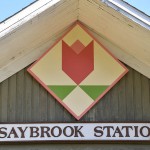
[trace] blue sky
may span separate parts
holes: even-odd
[[[150,0],[123,0],[125,1],[137,8],[150,16]]]
[[[35,1],[36,0],[0,0],[0,22],[12,15],[16,13],[17,12],[31,3]]]
[[[35,1],[36,0],[0,0],[0,22],[12,15],[20,10],[31,3]],[[150,0],[124,0],[127,2],[141,10],[149,15],[150,15]]]

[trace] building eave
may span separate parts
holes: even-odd
[[[1,27],[0,38],[0,82],[1,82],[22,69],[33,62],[51,46],[65,31],[77,20],[83,23],[98,39],[103,45],[107,48],[119,59],[126,64],[130,66],[141,73],[150,78],[150,45],[149,41],[150,37],[150,30],[136,23],[130,19],[106,4],[98,0],[64,0],[56,1],[52,4],[55,1],[42,0],[41,7],[35,7],[30,14],[26,13],[25,17],[18,19],[20,20],[10,18],[5,23],[3,22],[0,26]],[[37,1],[34,5],[37,5],[39,1]],[[18,16],[12,16],[16,18]],[[32,5],[28,7],[33,7]]]
[[[49,8],[53,6],[59,2],[61,0],[41,0],[43,1],[39,1],[35,2],[27,7],[21,11],[17,13],[11,17],[5,20],[1,23],[0,24],[0,38],[4,36],[14,30],[30,20],[37,16]]]
[[[140,11],[134,7],[123,1],[119,0],[102,0],[102,2],[103,2],[110,7],[111,7],[117,11],[124,15],[135,22],[147,29],[150,30],[150,17],[144,13]]]

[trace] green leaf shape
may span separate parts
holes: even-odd
[[[80,88],[88,95],[94,100],[95,100],[110,86],[108,85],[93,85],[95,86],[91,85],[80,85]]]
[[[48,88],[51,90],[62,100],[68,95],[70,94],[68,93],[70,93],[74,90],[76,86],[74,85],[64,85],[66,86],[62,85],[48,85]]]

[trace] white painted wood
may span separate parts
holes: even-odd
[[[41,13],[50,7],[54,6],[54,5],[60,1],[61,0],[40,0],[30,6],[23,10],[19,13],[5,21],[0,24],[0,37],[4,36],[5,35],[16,28],[17,28],[23,24],[30,20],[34,17]]]
[[[118,12],[122,14],[124,14],[122,15],[128,18],[134,22],[149,30],[150,30],[150,25],[149,25],[138,18],[134,16],[129,12],[124,10],[118,6],[112,3],[108,0],[104,0],[104,3],[106,3],[106,5],[112,8]],[[138,13],[136,14],[139,15],[140,13],[139,11],[137,12],[136,11],[136,9],[132,7],[131,8],[128,4],[128,8],[127,6],[124,6],[130,10],[133,10],[130,12],[133,12]],[[141,12],[142,16],[141,14],[141,17],[147,20],[149,20],[150,18],[149,16],[148,18],[148,16],[142,13]],[[120,2],[122,2],[121,0]],[[123,3],[125,3],[124,1]],[[146,16],[146,19],[145,17]]]
[[[43,41],[47,40],[49,37],[53,36],[53,34],[64,28],[64,27],[69,24],[65,24],[69,22],[67,21],[70,20],[69,23],[71,23],[77,19],[77,15],[76,6],[75,6],[73,1],[71,2],[67,2],[60,4],[58,9],[54,11],[55,8],[50,9],[52,10],[47,10],[47,13],[45,12],[44,16],[39,16],[27,24],[20,30],[15,31],[15,32],[10,34],[7,38],[3,39],[1,39],[0,44],[1,59],[0,60],[0,67],[5,66],[3,65],[7,64],[17,57],[23,53],[27,51],[28,51],[28,47],[31,47],[31,49],[33,45],[35,46]],[[66,9],[66,7],[68,7],[71,9]],[[49,21],[49,16],[52,19],[50,20]],[[74,12],[71,11],[74,10]]]
[[[88,141],[150,141],[150,123],[34,123],[30,124],[0,124],[0,132],[1,130],[0,137],[0,142],[19,142],[26,141],[30,142],[35,141],[67,141],[86,141],[88,144]]]
[[[41,43],[37,45],[36,46],[29,49],[30,51],[23,53],[16,58],[9,63],[11,64],[6,65],[0,69],[0,80],[1,82],[9,77],[15,73],[19,71],[23,68],[24,68],[33,62],[38,58],[51,46],[56,42],[57,38],[59,38],[63,35],[66,30],[66,27],[64,30],[59,33],[55,34],[49,39],[45,43]],[[15,69],[14,67],[15,65]]]
[[[122,1],[118,0],[109,0],[106,2],[111,2],[112,3],[121,9],[128,13],[137,18],[148,25],[149,27],[150,25],[150,18],[148,16],[134,8],[126,3]]]
[[[106,48],[115,56],[120,60],[123,62],[136,70],[141,72],[141,73],[149,78],[150,76],[150,71],[149,66],[148,66],[142,62],[138,60],[133,56],[128,53],[121,48],[116,45],[115,44],[111,42],[102,35],[97,33],[98,32],[95,32],[90,28],[87,26],[88,30],[102,45]]]
[[[120,53],[124,54],[125,53],[131,56],[130,62],[127,58],[126,62],[135,69],[150,78],[150,74],[149,70],[150,66],[150,31],[144,28],[125,17],[121,14],[109,7],[108,7],[96,0],[86,0],[84,1],[80,1],[79,8],[79,20],[83,22],[91,28],[98,33],[102,35],[112,43],[118,47],[121,48]],[[140,68],[146,68],[148,71],[143,72],[143,69]],[[136,59],[131,59],[134,58]]]
[[[0,41],[0,82],[6,79],[34,61],[52,45],[57,39],[65,29],[78,19],[86,25],[95,32],[94,35],[114,54],[122,61],[141,73],[150,78],[150,31],[136,23],[109,7],[105,4],[98,0],[60,0],[59,2],[53,5],[49,6],[42,6],[46,9],[36,15],[32,19],[32,17],[26,22],[24,23],[21,21],[18,26],[13,28],[4,34],[0,33],[1,36]],[[44,5],[48,5],[47,3]]]
[[[59,3],[54,7],[50,8],[30,21],[25,24],[20,28],[16,29],[13,33],[9,34],[4,37],[0,39],[0,81],[2,81],[15,73],[28,65],[34,61],[51,46],[54,41],[56,41],[59,36],[58,33],[62,32],[67,27],[77,20],[77,16],[78,12],[77,7],[77,1],[75,0],[64,0]]]

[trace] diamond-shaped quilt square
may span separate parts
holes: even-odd
[[[28,67],[28,72],[51,94],[55,97],[57,101],[61,104],[77,119],[79,119],[111,89],[128,71],[122,63],[120,62],[107,50],[92,36],[88,32],[80,23],[76,23],[60,40],[56,43],[41,57],[29,68]]]

